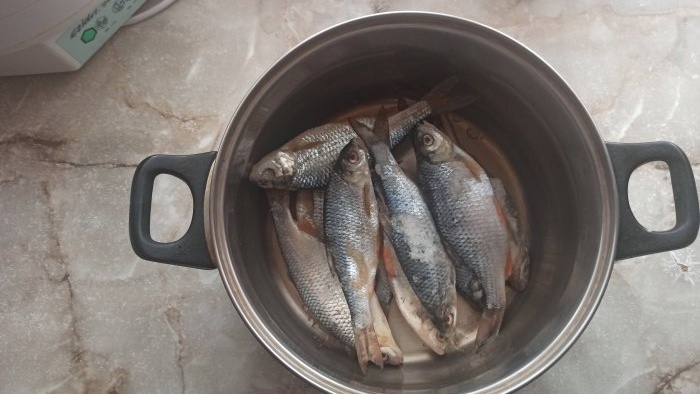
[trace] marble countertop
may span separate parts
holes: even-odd
[[[605,140],[626,142],[670,140],[684,148],[697,172],[700,161],[700,7],[695,0],[657,1],[622,0],[550,1],[368,1],[350,2],[181,0],[166,11],[142,23],[121,29],[81,70],[71,73],[0,79],[0,315],[0,393],[250,393],[307,392],[314,389],[288,371],[263,349],[239,318],[224,289],[218,273],[145,262],[132,253],[127,230],[130,182],[137,163],[154,153],[187,154],[215,150],[228,121],[241,98],[262,72],[294,45],[322,29],[355,17],[383,11],[424,10],[453,14],[487,24],[523,42],[553,66],[582,98]],[[700,242],[681,250],[617,262],[605,298],[585,334],[560,361],[521,393],[700,393]],[[641,221],[656,230],[672,227],[675,218],[668,173],[663,166],[648,165],[639,169],[630,185],[637,196],[633,203]],[[153,226],[157,239],[175,240],[188,224],[181,214],[192,207],[184,184],[165,179],[157,183]]]

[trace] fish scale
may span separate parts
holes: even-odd
[[[326,185],[336,159],[344,146],[357,135],[347,122],[326,124],[304,131],[278,149],[267,154],[256,163],[251,170],[249,179],[264,188],[299,189],[322,187]],[[449,95],[459,83],[459,78],[451,77],[438,84],[420,100],[389,118],[388,142],[392,148],[408,135],[419,122],[431,114],[442,113],[467,106],[477,99],[473,96],[456,94]],[[361,118],[359,121],[371,129],[374,122],[372,118]]]
[[[450,292],[454,290],[454,274],[437,232],[428,208],[422,198],[416,185],[405,176],[396,162],[388,165],[381,165],[380,175],[384,199],[390,214],[390,225],[389,235],[399,260],[415,292],[428,311],[435,313],[445,306],[445,300],[450,298]]]
[[[311,129],[303,133],[299,137],[303,144],[312,147],[299,150],[293,150],[298,141],[291,141],[280,148],[292,152],[298,167],[292,179],[292,188],[301,189],[319,187],[323,186],[327,183],[339,153],[349,141],[358,136],[348,123],[331,123]],[[392,148],[405,138],[415,125],[430,114],[430,108],[426,102],[419,102],[405,110],[390,117],[390,136]],[[359,118],[358,121],[370,128],[374,126],[374,118]]]
[[[328,248],[333,257],[333,262],[341,282],[347,283],[359,281],[363,274],[354,257],[355,254],[362,254],[369,250],[377,250],[376,232],[378,224],[376,216],[368,217],[363,214],[365,211],[362,200],[364,196],[361,189],[357,190],[344,182],[339,175],[333,173],[329,181],[329,186],[325,196],[324,219],[325,237]],[[346,291],[346,297],[351,310],[359,317],[355,321],[355,325],[371,324],[371,317],[369,309],[365,309],[366,300],[369,296],[369,288],[358,288],[353,291]],[[369,266],[371,281],[374,282],[376,263]]]
[[[466,264],[475,274],[483,287],[485,295],[484,304],[486,308],[501,308],[505,306],[504,269],[493,269],[493,265],[501,265],[505,263],[507,254],[505,229],[499,218],[493,202],[494,194],[488,179],[476,179],[466,167],[459,162],[432,164],[424,160],[419,160],[419,175],[426,197],[432,207],[436,223],[446,245],[458,259],[457,264]]]
[[[315,237],[299,230],[289,211],[287,193],[274,191],[268,194],[268,198],[280,248],[287,265],[289,274],[299,293],[304,304],[316,321],[332,335],[351,348],[355,347],[350,311],[338,280],[331,270],[327,260],[325,245]]]
[[[377,117],[373,132],[367,127],[359,122],[351,121],[352,126],[368,145],[375,163],[375,189],[387,211],[386,220],[383,224],[395,251],[399,262],[414,291],[440,331],[445,333],[453,329],[456,318],[456,297],[454,269],[445,251],[427,205],[424,201],[416,184],[407,177],[392,155],[389,146],[381,138],[388,141],[390,128],[386,112],[382,109]]]
[[[368,157],[359,140],[355,138],[342,150],[329,180],[324,199],[324,228],[326,245],[349,307],[352,319],[356,351],[360,367],[365,373],[368,360],[383,367],[383,358],[377,333],[391,336],[388,326],[375,331],[372,305],[378,306],[374,314],[381,313],[381,308],[374,293],[375,280],[378,263],[379,239],[379,226],[376,200],[373,193],[368,164]],[[396,362],[402,362],[402,356],[398,352]],[[391,348],[395,344],[391,338]]]

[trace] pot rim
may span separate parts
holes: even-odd
[[[601,200],[606,202],[601,213],[604,231],[601,235],[596,264],[590,281],[581,300],[567,324],[548,346],[520,369],[512,371],[491,385],[481,388],[474,393],[511,392],[533,381],[552,366],[567,352],[589,324],[599,305],[608,283],[612,271],[619,227],[618,208],[618,195],[610,159],[604,143],[589,113],[571,88],[551,66],[526,46],[505,34],[483,24],[467,19],[440,13],[408,11],[397,11],[363,16],[340,23],[323,30],[306,39],[290,50],[263,73],[244,96],[227,126],[219,147],[219,154],[214,162],[207,187],[205,201],[205,232],[212,260],[216,262],[227,292],[242,319],[260,343],[290,370],[318,388],[326,391],[344,393],[363,393],[368,392],[351,387],[320,372],[290,351],[266,326],[253,307],[251,301],[244,292],[227,249],[230,239],[227,230],[223,197],[229,164],[233,149],[225,149],[237,143],[242,130],[239,120],[246,119],[253,110],[259,95],[283,77],[285,73],[301,56],[351,32],[369,30],[389,24],[400,25],[415,23],[446,29],[449,24],[457,23],[468,29],[476,31],[528,59],[528,64],[538,71],[548,75],[547,79],[566,102],[571,113],[586,132],[585,136],[591,152],[596,156],[595,168],[602,186],[597,190],[602,193]]]

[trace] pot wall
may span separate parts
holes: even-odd
[[[226,283],[244,317],[269,349],[295,370],[321,386],[345,382],[358,389],[372,391],[381,388],[411,390],[444,388],[451,392],[515,387],[533,378],[564,352],[584,327],[601,297],[610,271],[616,230],[616,197],[605,149],[588,115],[570,90],[543,62],[513,41],[480,25],[435,15],[388,15],[355,21],[313,38],[287,55],[260,80],[239,108],[222,143],[211,183],[210,195],[214,248]],[[462,92],[479,95],[478,103],[459,113],[482,129],[504,154],[522,189],[531,233],[532,280],[526,291],[516,297],[508,310],[499,339],[478,355],[468,352],[438,359],[408,360],[402,369],[371,370],[365,377],[359,373],[354,359],[336,350],[319,347],[284,289],[276,284],[280,277],[273,269],[271,250],[276,247],[268,238],[267,208],[263,191],[247,181],[249,167],[262,156],[305,129],[322,123],[359,103],[405,95],[415,99],[444,78],[456,74],[463,78]]]

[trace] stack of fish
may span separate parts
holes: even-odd
[[[280,247],[291,278],[311,316],[335,338],[355,351],[363,373],[370,361],[381,367],[385,364],[400,365],[404,356],[393,337],[386,315],[392,294],[403,317],[424,343],[436,353],[442,355],[453,346],[458,331],[456,302],[458,291],[476,308],[482,311],[476,338],[477,349],[496,336],[500,329],[506,305],[506,280],[515,290],[523,290],[527,282],[529,262],[526,245],[520,234],[504,189],[498,181],[490,178],[477,162],[453,143],[447,135],[425,120],[431,114],[445,113],[470,104],[474,98],[449,94],[457,82],[453,77],[440,84],[421,100],[390,116],[382,109],[376,118],[351,119],[346,123],[327,124],[304,132],[264,158],[252,168],[250,179],[268,190],[268,197]],[[412,131],[417,160],[418,184],[406,176],[390,150]],[[293,208],[289,197],[295,192],[296,201]]]

